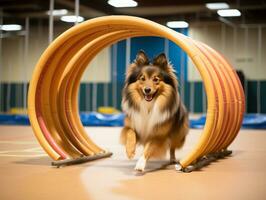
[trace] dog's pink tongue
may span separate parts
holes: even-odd
[[[152,99],[152,95],[145,95],[145,100],[147,101],[151,101]]]

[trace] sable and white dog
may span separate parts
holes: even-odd
[[[166,154],[166,150],[170,149],[170,163],[176,163],[175,150],[182,147],[189,129],[187,112],[185,107],[181,101],[178,91],[178,82],[172,67],[168,62],[166,57],[163,53],[154,58],[151,64],[144,51],[140,51],[135,60],[129,67],[126,74],[125,86],[123,90],[122,107],[126,115],[125,124],[121,133],[121,143],[125,145],[128,158],[132,159],[135,154],[136,145],[140,144],[144,146],[144,150],[136,165],[135,170],[140,171],[144,171],[147,160],[153,157],[160,157]]]

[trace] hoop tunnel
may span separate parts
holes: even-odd
[[[227,148],[235,138],[241,126],[245,105],[245,101],[242,87],[236,73],[224,57],[213,49],[202,43],[194,40],[157,23],[142,18],[127,16],[106,16],[89,20],[73,27],[65,32],[52,42],[42,55],[35,68],[30,84],[28,96],[28,111],[31,124],[35,134],[40,144],[50,157],[55,160],[62,160],[70,158],[78,158],[84,156],[91,156],[106,152],[94,143],[88,136],[83,127],[79,117],[78,106],[78,91],[81,77],[88,64],[95,56],[100,51],[107,46],[116,42],[130,37],[145,36],[157,36],[166,38],[172,41],[182,48],[192,60],[200,73],[203,81],[207,96],[208,102],[208,106],[205,125],[203,131],[199,140],[189,154],[179,161],[182,167],[186,167],[204,155],[221,151]]]

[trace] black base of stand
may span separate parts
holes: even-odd
[[[79,164],[95,160],[103,158],[106,158],[112,156],[112,153],[110,152],[106,152],[104,153],[100,153],[95,155],[89,156],[85,156],[78,158],[72,159],[68,159],[56,161],[51,162],[51,165],[60,168],[58,167],[65,166]]]
[[[197,170],[201,169],[203,167],[208,165],[212,162],[218,159],[219,159],[223,158],[232,154],[232,151],[228,150],[224,150],[219,152],[213,153],[211,153],[201,158],[195,163],[192,165],[187,166],[189,167],[183,168],[178,163],[176,166],[176,170],[181,171],[187,173]]]

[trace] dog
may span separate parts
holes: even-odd
[[[121,131],[120,140],[123,145],[125,145],[128,158],[131,159],[134,157],[137,144],[143,145],[144,149],[142,155],[136,163],[135,170],[140,172],[144,172],[147,161],[151,158],[156,158],[165,156],[168,149],[170,149],[170,163],[172,164],[176,163],[175,150],[182,147],[189,129],[188,120],[188,115],[185,107],[181,100],[178,91],[178,82],[172,66],[168,61],[164,53],[162,53],[154,58],[151,64],[144,51],[140,50],[138,53],[134,62],[130,64],[126,73],[125,83],[122,94],[122,108],[125,115],[124,126]]]

